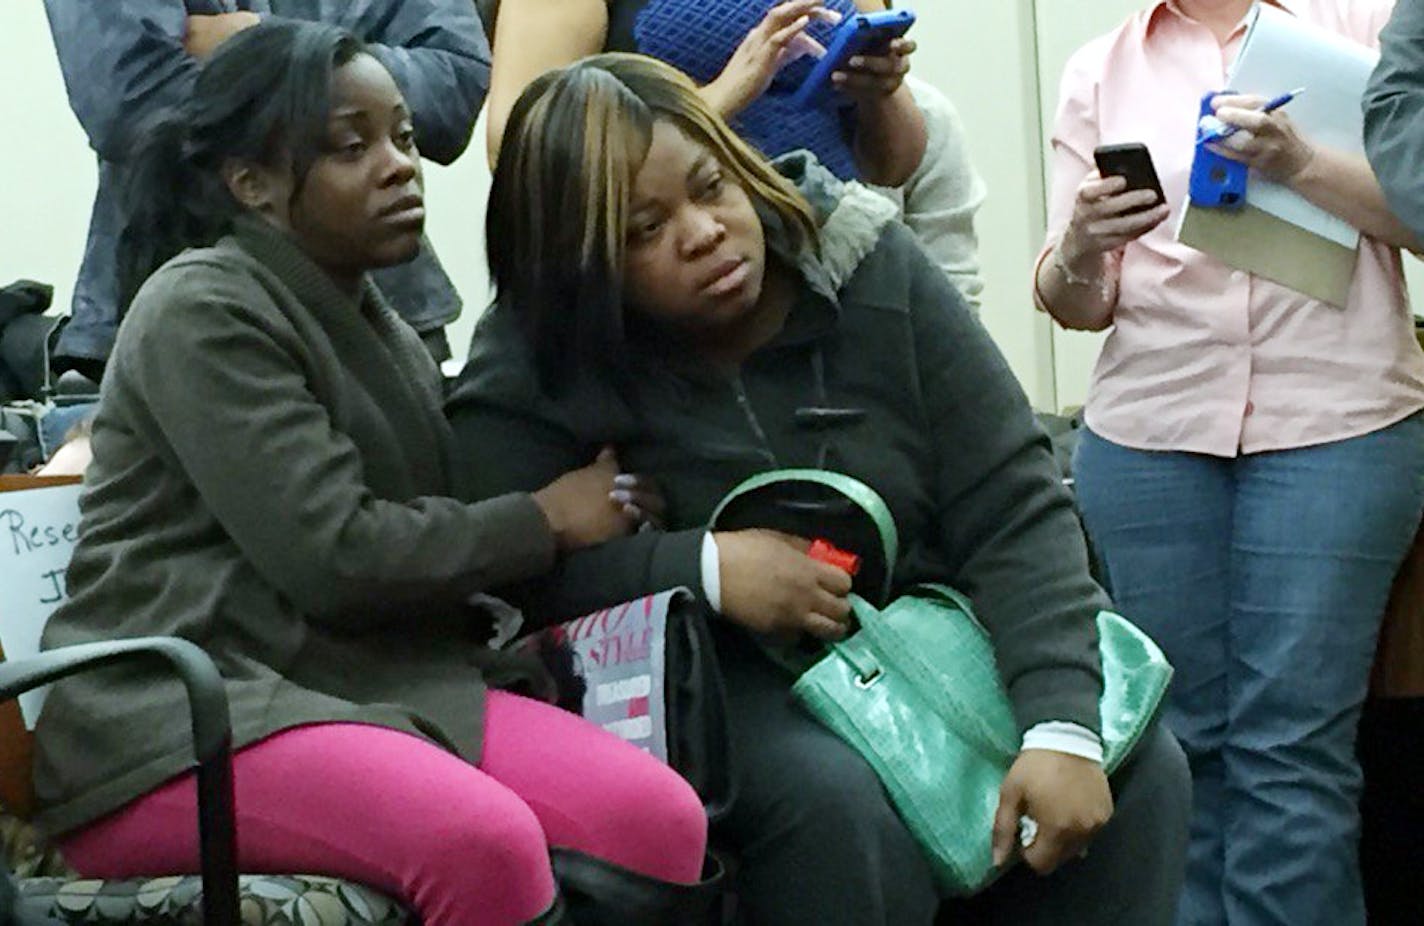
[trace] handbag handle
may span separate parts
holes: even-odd
[[[950,586],[940,583],[919,583],[909,588],[906,594],[922,598],[936,598],[958,609],[986,639],[989,639],[988,631],[974,614],[971,603],[967,596]]]
[[[855,674],[854,683],[858,689],[867,689],[880,680],[884,673],[883,667],[873,654],[860,652],[856,647],[844,641],[831,641],[826,644],[831,652],[850,666]],[[848,597],[855,616],[863,625],[862,608],[879,616],[872,606],[858,595],[852,594]]]
[[[915,597],[935,599],[957,611],[985,641],[992,645],[992,637],[974,612],[969,598],[955,588],[942,583],[920,583],[908,589],[907,594]],[[1017,744],[1006,740],[983,720],[979,711],[965,705],[954,697],[952,689],[946,688],[943,693],[948,702],[952,702],[960,717],[975,728],[980,746],[1003,759],[1011,761],[1018,751]]]

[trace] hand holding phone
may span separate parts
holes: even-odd
[[[1156,194],[1155,201],[1130,209],[1126,214],[1133,214],[1151,209],[1165,202],[1165,197],[1148,148],[1139,142],[1098,146],[1094,151],[1094,159],[1101,177],[1121,176],[1128,182],[1124,193],[1140,190],[1153,190]]]
[[[1145,144],[1103,145],[1094,151],[1100,177],[1087,174],[1080,183],[1074,197],[1073,214],[1056,248],[1057,259],[1062,261],[1066,275],[1076,272],[1082,277],[1083,271],[1074,269],[1096,266],[1101,255],[1117,250],[1147,233],[1166,219],[1170,212],[1159,180]],[[1110,191],[1109,179],[1122,176],[1126,181],[1126,189]],[[1143,191],[1151,191],[1151,197],[1143,196]]]
[[[847,68],[849,60],[856,56],[880,56],[886,54],[895,40],[903,37],[915,22],[915,14],[906,8],[869,13],[861,13],[848,17],[840,24],[827,49],[827,53],[821,58],[793,97],[793,103],[802,109],[818,105],[833,88],[832,75]]]
[[[762,19],[743,39],[717,77],[702,89],[702,95],[723,118],[732,119],[765,92],[780,69],[801,57],[821,55],[826,51],[806,30],[816,20],[832,23],[841,22],[839,13],[825,8],[822,0],[788,0],[771,8]]]

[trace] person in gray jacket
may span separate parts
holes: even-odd
[[[1419,905],[1419,891],[1414,875],[1424,864],[1424,801],[1419,783],[1424,776],[1424,751],[1398,749],[1401,742],[1418,741],[1424,729],[1424,690],[1410,695],[1374,696],[1366,704],[1357,746],[1363,773],[1361,863],[1368,917],[1372,923],[1407,922]],[[1391,211],[1424,241],[1424,0],[1398,0],[1380,36],[1381,56],[1363,97],[1365,151]],[[1418,618],[1411,602],[1411,619]]]
[[[634,470],[656,478],[665,497],[665,526],[561,556],[551,575],[507,590],[532,613],[570,615],[656,589],[686,585],[705,602],[727,691],[735,802],[713,832],[740,855],[735,884],[744,923],[783,926],[930,926],[940,905],[928,864],[862,756],[794,706],[786,674],[755,644],[756,634],[837,639],[847,631],[849,576],[807,555],[807,541],[770,531],[706,529],[718,501],[745,478],[773,469],[816,467],[843,471],[876,489],[894,515],[900,540],[895,593],[921,581],[950,582],[970,596],[989,631],[1024,740],[1002,788],[992,841],[1000,861],[1016,852],[1015,826],[1022,813],[1040,824],[1019,866],[973,902],[996,922],[1161,925],[1172,922],[1185,856],[1188,790],[1185,760],[1169,733],[1154,728],[1136,758],[1109,782],[1101,763],[1099,708],[1102,682],[1094,618],[1108,600],[1089,576],[1085,541],[1041,430],[1012,374],[959,293],[898,220],[894,204],[857,183],[843,184],[803,153],[777,162],[795,185],[734,134],[679,71],[641,55],[605,54],[537,78],[513,106],[492,188],[487,239],[498,299],[476,333],[470,360],[447,405],[455,436],[455,483],[470,501],[524,489],[612,444]]]
[[[70,103],[99,159],[99,180],[83,262],[74,291],[71,321],[61,335],[55,362],[60,369],[75,368],[97,381],[112,346],[121,304],[114,258],[128,221],[116,201],[131,133],[146,117],[187,97],[201,62],[223,40],[267,17],[282,17],[329,23],[348,30],[367,43],[374,54],[393,74],[412,110],[417,142],[423,156],[442,164],[452,163],[465,150],[489,86],[491,54],[471,0],[65,0],[44,0]],[[416,261],[376,273],[376,281],[395,310],[415,328],[438,361],[450,356],[442,327],[460,315],[461,300],[426,240]]]
[[[220,670],[231,711],[238,859],[253,870],[315,872],[362,882],[402,900],[426,926],[490,926],[566,922],[554,880],[583,905],[616,903],[629,923],[688,924],[685,907],[713,900],[716,884],[701,885],[707,818],[693,789],[665,764],[577,716],[506,689],[532,672],[528,662],[489,647],[491,606],[481,591],[546,572],[557,552],[625,535],[634,519],[612,495],[618,463],[610,451],[531,490],[467,505],[449,496],[449,437],[437,368],[410,328],[389,309],[367,273],[415,257],[424,221],[422,177],[410,112],[390,73],[349,34],[329,25],[286,20],[261,23],[226,42],[200,70],[191,98],[147,126],[122,190],[144,247],[121,252],[124,282],[145,278],[119,330],[93,430],[78,540],[66,579],[69,596],[44,627],[44,648],[112,638],[175,634],[202,646]],[[136,664],[59,682],[47,698],[36,728],[37,818],[75,868],[92,878],[191,873],[199,866],[184,689],[154,665]]]
[[[1424,0],[1399,0],[1380,36],[1381,57],[1367,87],[1363,101],[1366,154],[1392,211],[1420,238],[1424,238],[1424,142]]]

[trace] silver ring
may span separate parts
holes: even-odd
[[[1019,831],[1018,838],[1021,848],[1025,850],[1029,849],[1035,843],[1038,833],[1038,823],[1031,817],[1024,815],[1019,818]]]

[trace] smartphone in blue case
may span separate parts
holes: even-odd
[[[825,56],[821,58],[793,96],[793,103],[800,108],[808,108],[819,104],[832,87],[831,75],[838,70],[844,69],[848,60],[855,55],[883,53],[892,40],[904,36],[915,22],[915,13],[907,9],[890,10],[852,15],[842,21],[833,36]]]

